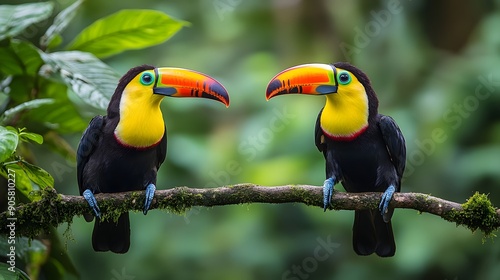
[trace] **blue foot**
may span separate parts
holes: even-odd
[[[96,217],[99,218],[101,217],[101,213],[96,200],[91,190],[90,189],[86,189],[83,193],[83,196],[86,200],[94,212]]]
[[[324,212],[330,206],[331,200],[333,194],[335,182],[335,180],[333,177],[324,181],[323,189],[324,203]]]
[[[395,191],[395,187],[392,185],[390,185],[386,190],[382,196],[381,201],[379,205],[379,209],[382,215],[383,215],[388,212],[388,210],[389,204]]]
[[[154,184],[149,184],[146,189],[145,197],[146,195],[144,207],[143,211],[144,215],[146,215],[151,205],[154,195],[156,188]]]

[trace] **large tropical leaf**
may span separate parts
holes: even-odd
[[[45,262],[50,252],[45,244],[39,240],[35,239],[30,239],[27,237],[17,237],[15,240],[15,249],[16,261],[28,264],[29,262],[29,270],[30,276],[35,277],[39,275],[42,266]],[[0,253],[5,256],[10,250],[10,245],[6,244],[8,243],[7,237],[0,236]],[[13,273],[11,268],[10,275],[3,279],[30,279],[21,277],[15,278],[17,275]],[[0,272],[0,276],[2,275]]]
[[[35,88],[36,76],[18,75],[10,75],[8,79],[5,82],[5,86],[6,92],[11,100],[12,104],[20,104],[32,100],[33,96],[33,89]]]
[[[15,36],[23,32],[26,28],[35,23],[39,22],[48,18],[52,13],[54,5],[52,2],[42,2],[38,3],[34,3],[17,5],[0,5],[0,41],[6,38]]]
[[[123,10],[105,18],[98,20],[81,32],[68,47],[69,50],[78,50],[92,53],[101,59],[127,50],[144,48],[164,42],[176,33],[182,26],[187,25],[187,22],[176,20],[161,12],[152,10]]]
[[[79,114],[74,105],[68,100],[62,100],[46,106],[32,110],[25,115],[26,118],[39,122],[49,129],[54,130],[60,133],[67,133],[82,132],[89,123],[85,122]]]
[[[0,64],[0,72],[6,75],[20,75],[27,74],[33,76],[37,74],[38,70],[43,63],[43,62],[37,49],[31,44],[23,41],[17,40],[12,40],[8,45],[0,47],[0,56],[2,60]]]
[[[40,46],[45,47],[52,48],[58,45],[62,41],[57,39],[61,32],[67,27],[69,23],[74,17],[79,8],[83,2],[83,0],[77,0],[77,1],[62,11],[55,17],[52,25],[46,30],[45,34],[41,37],[40,42]]]
[[[53,104],[56,100],[48,98],[44,98],[42,99],[37,99],[28,101],[18,105],[4,112],[0,119],[0,123],[3,123],[22,111],[38,108],[41,106],[49,104]]]
[[[2,126],[0,126],[0,163],[4,162],[7,159],[13,154],[17,147],[19,140],[18,134],[17,133]]]
[[[67,51],[65,52],[56,52],[42,55],[42,57],[51,68],[48,72],[57,74],[72,91],[86,103],[96,108],[104,110],[107,106],[117,84],[120,76],[114,72],[114,70],[94,56],[92,54],[78,51]]]
[[[41,189],[43,189],[47,187],[54,187],[54,179],[48,172],[41,168],[37,166],[23,160],[19,162],[19,163],[30,180],[36,184]]]
[[[70,100],[67,92],[68,87],[63,84],[46,79],[41,78],[38,83],[40,95],[39,96],[40,98],[56,100],[51,104],[47,104],[43,106],[25,111],[22,116],[24,120],[28,120],[32,125],[39,126],[41,125],[61,133],[67,133],[80,132],[84,130],[88,124],[88,120],[81,117],[74,103]]]
[[[26,273],[16,267],[12,267],[6,263],[0,262],[0,279],[22,280],[30,280],[30,279]]]
[[[34,191],[33,187],[34,185],[24,170],[21,163],[18,159],[17,161],[10,162],[2,169],[0,169],[0,173],[3,177],[7,178],[7,171],[10,170],[9,174],[10,173],[14,173],[16,179],[15,186],[18,191],[28,199],[31,201],[38,200],[40,199],[40,196],[34,196],[32,192]]]

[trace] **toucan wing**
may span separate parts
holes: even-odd
[[[160,166],[164,161],[166,157],[167,149],[167,133],[165,128],[165,132],[163,137],[161,141],[157,147],[157,164],[156,166],[158,170]]]
[[[400,129],[396,123],[391,117],[382,115],[379,119],[378,124],[380,130],[388,152],[392,162],[394,165],[399,178],[401,179],[405,168],[406,160],[406,150],[405,141],[402,133]]]
[[[320,120],[323,109],[319,112],[316,122],[315,131],[315,144],[319,151],[325,153],[326,149],[325,137],[320,125]]]
[[[83,184],[83,171],[87,163],[94,152],[99,142],[102,135],[102,129],[104,125],[104,119],[105,117],[98,115],[91,120],[88,127],[83,134],[78,147],[77,152],[77,179],[79,187],[80,193],[81,195],[86,188]]]

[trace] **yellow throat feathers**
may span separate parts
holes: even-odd
[[[333,138],[347,139],[356,137],[368,127],[368,119],[369,113],[368,98],[364,86],[359,82],[355,76],[351,74],[352,80],[348,85],[340,85],[336,93],[326,95],[326,102],[320,120],[321,127],[324,132]]]
[[[115,136],[120,143],[126,146],[137,148],[145,148],[153,146],[160,142],[165,132],[165,126],[160,108],[160,104],[164,96],[152,94],[152,88],[141,85],[135,77],[125,88],[122,94],[119,107],[120,115],[120,120],[114,132]]]

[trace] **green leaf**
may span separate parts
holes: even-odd
[[[14,107],[4,112],[0,121],[0,122],[4,123],[5,122],[17,114],[22,111],[38,108],[44,105],[51,104],[52,104],[56,101],[53,99],[47,98],[45,99],[37,99],[25,102]]]
[[[12,78],[8,80],[7,86],[8,90],[8,95],[11,100],[12,104],[20,104],[28,101],[32,99],[32,92],[35,85],[35,76],[17,75],[13,76],[9,76]]]
[[[53,178],[48,172],[41,168],[23,160],[21,162],[23,170],[24,170],[29,179],[40,187],[40,189],[43,189],[47,187],[53,187],[54,185],[54,180]]]
[[[30,239],[26,237],[19,237],[15,239],[15,248],[16,262],[20,261],[24,263],[28,264],[31,276],[39,274],[39,270],[45,261],[49,253],[47,246],[43,244],[40,240],[34,239]],[[8,241],[6,236],[0,236],[0,254],[5,255],[10,252],[10,245],[7,245]],[[11,275],[12,276],[6,279],[12,279],[13,272],[10,270]]]
[[[109,100],[115,89],[119,79],[119,75],[114,72],[114,70],[91,54],[77,51],[67,51],[65,52],[56,52],[48,54],[43,54],[42,57],[52,68],[50,72],[57,73],[66,85],[80,98],[87,104],[103,110],[107,108]]]
[[[42,144],[43,142],[43,138],[40,134],[27,132],[20,132],[19,135],[20,139],[27,142],[29,140],[30,140],[38,144]]]
[[[37,48],[30,43],[19,40],[12,40],[9,45],[0,47],[0,56],[2,59],[2,63],[0,63],[0,72],[1,72],[7,75],[18,75],[27,74],[33,76],[35,76],[43,63]]]
[[[0,279],[4,279],[21,280],[30,280],[30,279],[26,273],[16,267],[12,268],[10,268],[10,265],[6,264],[7,263],[0,262]],[[12,269],[15,271],[13,272],[11,271]]]
[[[44,105],[43,107],[35,108],[25,112],[23,115],[23,120],[28,120],[36,125],[38,124],[61,133],[67,133],[80,132],[84,130],[88,124],[88,121],[83,119],[80,115],[75,106],[69,98],[67,92],[68,91],[66,85],[42,78],[39,82],[40,97],[49,98],[55,100],[55,103]]]
[[[60,35],[63,30],[67,27],[69,23],[75,16],[78,9],[84,1],[82,0],[77,0],[77,1],[59,13],[54,19],[53,23],[47,30],[43,36],[41,37],[40,44],[43,48],[49,48],[51,49],[59,45],[63,41]]]
[[[163,42],[170,38],[184,26],[189,23],[177,20],[161,12],[152,10],[123,10],[95,22],[80,33],[69,45],[66,49],[84,51],[92,53],[98,57],[103,58],[128,50],[146,48]]]
[[[0,163],[4,162],[6,160],[13,154],[17,147],[19,139],[18,134],[4,127],[0,126]]]
[[[29,274],[33,279],[38,279],[42,268],[48,257],[49,253],[46,246],[40,241],[36,239],[31,240],[26,237],[21,237],[17,239],[16,244],[17,244],[16,249],[19,250],[20,259],[24,260],[24,262],[28,264],[29,270]]]
[[[51,50],[60,45],[63,41],[62,36],[60,34],[56,34],[46,47],[46,49]]]
[[[84,130],[88,124],[82,118],[78,113],[75,107],[68,99],[64,101],[58,101],[52,104],[45,106],[42,108],[32,110],[25,115],[26,119],[35,120],[50,129],[58,131],[60,133],[67,133],[80,132]]]
[[[15,186],[18,191],[27,198],[31,201],[37,200],[32,194],[33,190],[33,184],[22,167],[22,161],[15,161],[15,162],[8,164],[2,169],[0,169],[0,174],[1,172],[3,177],[7,178],[6,170],[9,169],[15,174]]]
[[[16,5],[0,5],[0,41],[6,38],[15,36],[21,33],[28,27],[33,24],[46,19],[52,14],[54,3],[50,2],[43,2],[39,3],[35,3]]]
[[[18,260],[21,260],[28,264],[30,260],[30,252],[43,252],[47,251],[47,247],[40,241],[36,239],[30,239],[26,237],[19,237],[15,239],[15,249],[16,247],[15,253]],[[8,240],[7,236],[0,235],[0,254],[3,256],[7,255],[10,251],[10,245],[7,244]]]

